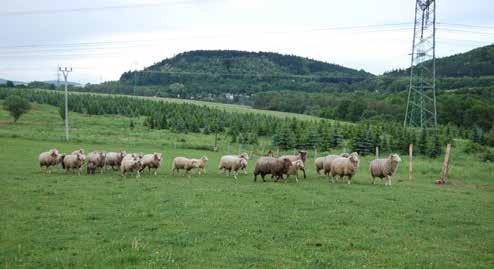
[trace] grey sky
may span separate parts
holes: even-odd
[[[56,79],[56,69],[58,65],[75,67],[70,80],[84,83],[118,79],[121,73],[127,70],[140,68],[187,50],[206,49],[228,49],[258,51],[269,51],[308,57],[367,71],[377,74],[396,68],[408,67],[412,33],[414,0],[348,1],[314,0],[297,1],[285,0],[155,0],[142,1],[80,0],[65,1],[27,0],[22,1],[4,0],[0,14],[0,24],[3,30],[0,39],[0,78],[5,78],[24,81]],[[437,55],[444,56],[465,51],[494,42],[494,14],[491,0],[462,1],[458,0],[437,0],[438,33],[437,38]],[[334,27],[368,26],[361,28],[336,28]],[[450,25],[466,24],[471,26]]]

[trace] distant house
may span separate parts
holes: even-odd
[[[230,100],[234,100],[234,95],[230,93],[226,93],[225,96],[226,99]]]

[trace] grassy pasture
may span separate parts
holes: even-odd
[[[84,268],[290,268],[492,268],[494,261],[494,165],[480,163],[461,152],[461,141],[453,151],[450,174],[451,184],[442,187],[430,183],[440,175],[441,160],[416,158],[414,182],[406,180],[407,164],[402,162],[391,188],[371,185],[367,170],[370,157],[364,157],[353,185],[330,184],[326,178],[316,176],[309,159],[308,178],[297,184],[292,178],[288,183],[253,182],[252,175],[241,175],[236,184],[232,178],[219,174],[216,168],[220,156],[226,152],[226,147],[221,147],[223,153],[181,148],[170,142],[185,138],[187,143],[210,143],[213,137],[201,135],[179,135],[163,131],[148,131],[137,122],[134,131],[128,128],[129,118],[114,116],[90,116],[71,113],[72,142],[61,142],[63,126],[55,107],[35,105],[33,111],[23,116],[17,124],[9,124],[6,111],[0,111],[0,180],[2,184],[0,193],[0,267],[51,268]],[[37,162],[38,153],[54,147],[66,153],[79,148],[113,151],[124,148],[129,152],[163,152],[165,159],[157,177],[146,174],[137,180],[133,177],[121,178],[118,173],[109,171],[94,176],[66,174],[58,166],[51,175],[40,171]],[[171,159],[175,156],[200,156],[206,154],[210,159],[208,175],[170,176]],[[251,160],[248,172],[254,167]],[[238,150],[235,145],[232,154]]]

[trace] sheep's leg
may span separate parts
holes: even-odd
[[[371,176],[371,181],[374,186],[375,184],[375,177],[373,176]]]
[[[257,180],[257,175],[258,174],[254,173],[254,182],[258,181]]]
[[[301,169],[302,172],[303,170],[304,175],[304,179],[306,179],[306,174],[305,169]]]
[[[348,176],[348,179],[347,184],[349,184],[350,186],[351,182],[352,176]]]
[[[237,180],[238,178],[237,179],[238,172],[233,171],[235,172],[234,173],[233,176],[234,174],[234,179]]]
[[[266,182],[265,178],[265,174],[261,174],[261,175],[263,182]]]
[[[388,174],[387,179],[387,185],[390,186],[391,186],[391,178]]]
[[[245,175],[247,175],[247,169],[243,168],[245,169],[241,169],[243,170]]]
[[[299,182],[298,177],[298,173],[297,173],[295,178],[297,183]]]

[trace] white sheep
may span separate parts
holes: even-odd
[[[330,161],[333,159],[337,157],[346,157],[350,156],[346,153],[342,153],[338,156],[339,155],[329,155],[321,157],[316,158],[315,161],[315,168],[318,175],[320,175],[320,171],[324,169],[324,164],[326,161],[327,165],[329,171]],[[325,174],[327,174],[326,172],[325,170]]]
[[[75,153],[77,154],[72,154],[64,155],[62,158],[62,166],[65,170],[66,174],[71,168],[74,172],[76,170],[78,171],[78,175],[80,175],[82,164],[83,166],[84,160],[84,155],[79,152]]]
[[[105,164],[106,154],[105,152],[96,151],[92,151],[94,152],[89,153],[86,157],[88,163],[92,163],[97,167],[95,168],[100,168],[100,172],[103,173],[103,168]]]
[[[381,178],[381,182],[384,177],[388,178],[387,179],[384,186],[391,186],[391,178],[396,172],[399,162],[401,162],[401,159],[398,154],[391,154],[385,159],[376,159],[371,161],[369,166],[369,170],[371,175],[372,180],[372,184],[375,184],[375,177]]]
[[[157,170],[159,169],[161,161],[161,158],[162,154],[160,153],[152,153],[154,154],[149,154],[143,155],[142,160],[142,167],[140,171],[141,172],[147,167],[150,174],[151,172],[151,168],[154,168],[154,175],[157,175]]]
[[[346,153],[342,153],[339,155],[329,155],[324,157],[322,165],[322,169],[324,170],[324,174],[329,176],[330,174],[331,168],[331,164],[333,160],[339,157],[343,157],[348,158],[350,154]]]
[[[119,168],[124,157],[127,155],[125,151],[120,151],[122,152],[110,152],[106,153],[105,162],[105,166],[110,166],[113,170],[117,170]]]
[[[45,167],[47,172],[51,173],[50,167],[58,164],[61,163],[63,154],[62,156],[57,149],[52,149],[47,152],[44,152],[40,154],[38,158],[39,162],[40,168]]]
[[[120,168],[122,177],[126,176],[127,172],[136,172],[136,178],[140,178],[140,170],[142,167],[142,163],[141,158],[138,157],[140,156],[136,156],[132,158],[124,158],[122,161]]]
[[[226,155],[221,157],[218,168],[222,170],[223,170],[225,174],[227,170],[229,176],[232,170],[233,170],[235,180],[236,178],[237,180],[238,172],[238,171],[243,169],[247,167],[247,165],[248,155],[244,154],[242,154],[238,156],[232,155]]]
[[[172,173],[174,176],[176,171],[178,174],[180,169],[184,169],[185,171],[184,175],[188,175],[190,170],[196,168],[202,170],[205,174],[205,166],[208,159],[205,155],[199,159],[191,159],[184,157],[175,157],[172,163]],[[200,175],[200,170],[199,173]]]
[[[199,169],[198,170],[198,174],[200,175],[202,170],[202,173],[206,174],[206,169],[205,169],[208,159],[206,156],[203,156],[199,159],[190,159],[192,163],[193,168]]]
[[[290,175],[295,175],[296,182],[298,182],[298,171],[304,169],[304,162],[301,160],[295,160],[297,161],[293,161],[292,164],[289,168],[287,174],[287,180]]]
[[[330,171],[334,183],[334,179],[337,174],[341,179],[345,176],[349,177],[348,178],[347,184],[351,184],[351,180],[354,174],[357,172],[359,164],[359,160],[358,153],[354,152],[347,158],[345,157],[338,157],[333,160],[332,159]]]

